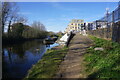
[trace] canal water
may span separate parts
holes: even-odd
[[[33,41],[29,41],[19,44],[9,45],[3,46],[3,54],[2,52],[3,58],[3,62],[2,66],[3,64],[2,68],[3,72],[2,70],[3,75],[2,73],[3,78],[24,78],[27,74],[28,71],[32,66],[34,64],[39,60],[40,60],[46,51],[46,50],[59,45],[60,44],[55,43],[51,45],[45,45],[41,42],[43,41],[35,40]]]

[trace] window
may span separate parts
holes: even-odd
[[[80,26],[80,24],[77,25]]]

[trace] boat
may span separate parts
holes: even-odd
[[[57,40],[54,40],[57,38],[55,38],[48,37],[44,39],[43,42],[45,44],[55,44],[53,43]]]

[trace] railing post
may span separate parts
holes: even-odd
[[[119,0],[118,7],[118,20],[120,20],[120,2]]]
[[[114,24],[115,26],[114,19],[114,10],[112,13],[112,41],[115,41],[115,38],[114,33],[115,35],[114,28]]]
[[[120,7],[120,0],[118,3],[118,7]]]

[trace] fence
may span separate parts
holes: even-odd
[[[118,8],[115,9],[112,13],[108,13],[103,17],[100,19],[96,21],[96,30],[92,30],[88,31],[88,34],[93,35],[97,37],[108,39],[112,40],[116,42],[120,42],[120,5],[119,3]]]

